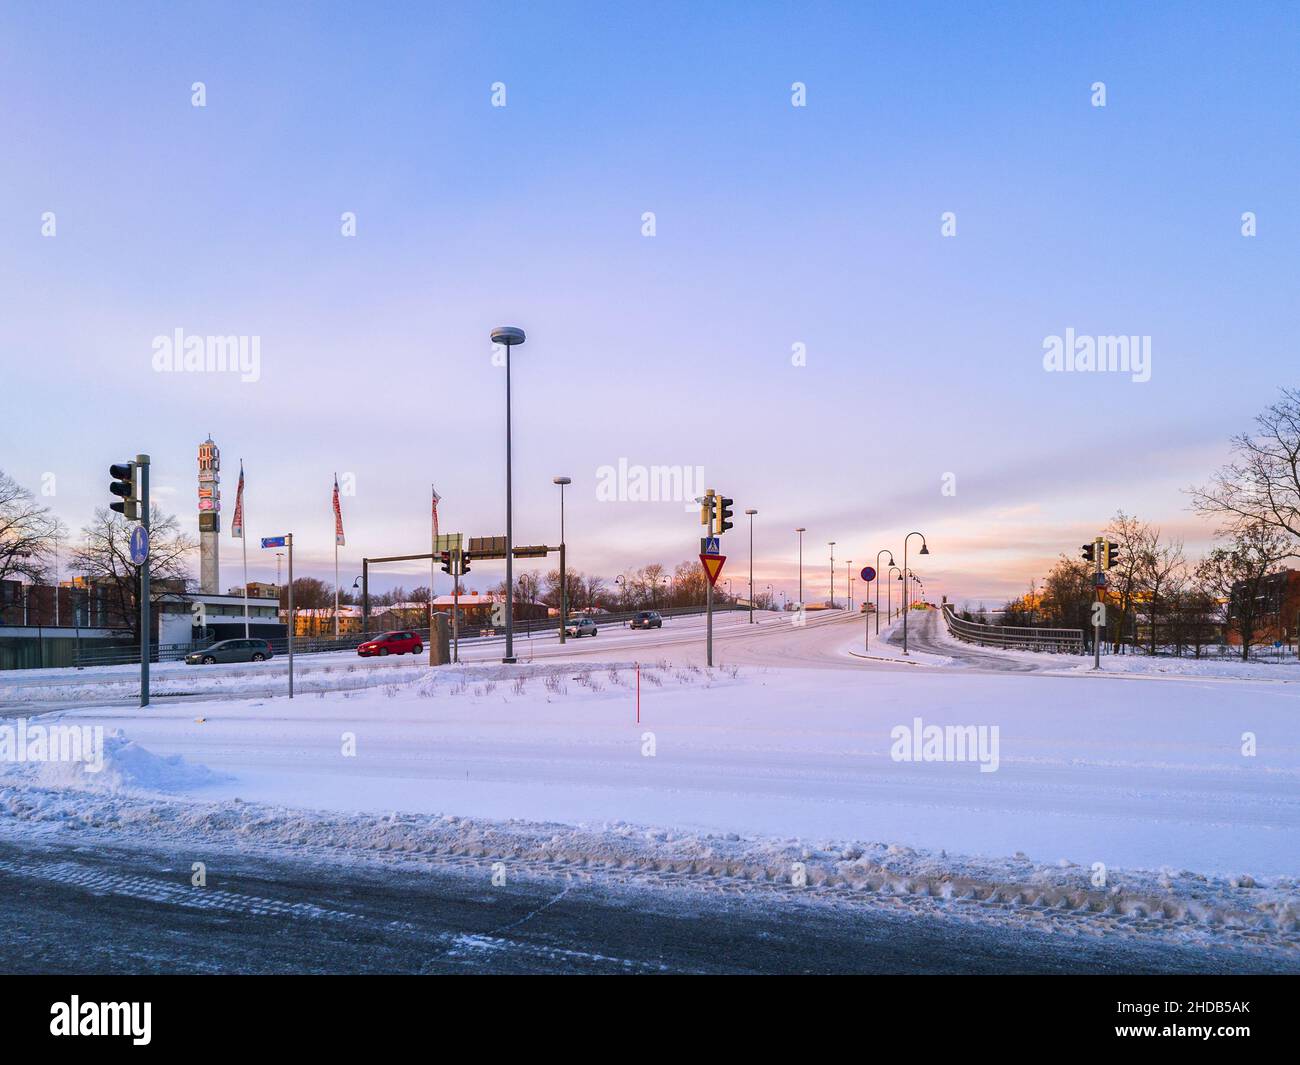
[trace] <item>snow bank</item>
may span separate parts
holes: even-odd
[[[181,755],[160,756],[127,738],[119,729],[103,738],[102,764],[92,772],[85,762],[49,761],[34,763],[0,763],[0,783],[8,778],[50,787],[96,792],[136,792],[170,794],[184,792],[230,779],[228,775],[215,772],[206,766],[189,761]]]

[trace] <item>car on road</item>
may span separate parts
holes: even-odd
[[[186,664],[210,664],[234,662],[259,662],[274,657],[270,643],[262,639],[228,639],[217,642],[202,650],[186,655],[184,659]]]
[[[417,635],[408,631],[390,631],[362,643],[357,648],[358,655],[362,657],[383,656],[408,653],[419,654],[423,651],[422,639]]]
[[[654,611],[642,611],[637,613],[630,623],[630,629],[641,629],[662,628],[663,619],[660,614]]]
[[[568,622],[565,627],[566,636],[577,638],[583,636],[596,636],[598,630],[595,622],[589,618],[583,618]]]

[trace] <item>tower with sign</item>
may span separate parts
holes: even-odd
[[[219,449],[210,437],[198,446],[198,501],[200,544],[200,590],[205,593],[220,594],[219,562],[220,504],[220,458]]]

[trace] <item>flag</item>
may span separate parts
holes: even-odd
[[[341,512],[339,487],[336,473],[335,477],[333,493],[333,506],[336,523],[336,545],[341,546],[345,546],[345,540]]]
[[[238,483],[235,508],[231,528],[232,538],[244,539],[243,497],[244,489],[244,474],[241,459],[240,472]]]
[[[432,501],[432,527],[435,540],[439,533],[438,504],[441,498],[434,487],[431,485]]]

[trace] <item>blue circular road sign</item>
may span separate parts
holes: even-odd
[[[869,582],[875,579],[877,575],[875,568],[870,566],[866,566],[861,571],[860,575],[862,580],[866,582]]]
[[[149,541],[148,530],[138,524],[132,531],[130,539],[130,557],[133,564],[142,565],[146,562],[149,552]]]

